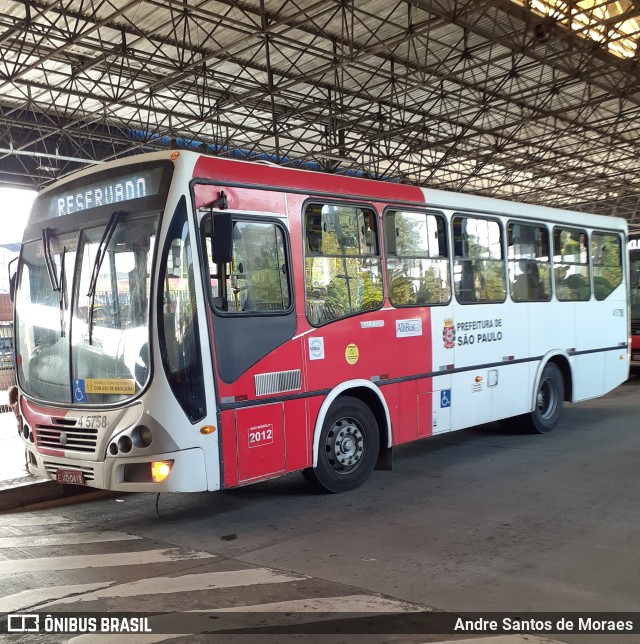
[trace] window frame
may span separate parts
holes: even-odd
[[[518,304],[526,303],[549,302],[553,300],[555,290],[555,286],[553,274],[554,267],[553,262],[553,237],[549,225],[543,221],[524,220],[511,218],[506,221],[506,230],[507,234],[505,238],[507,274],[507,287],[511,301]],[[548,264],[550,273],[548,298],[542,299],[531,299],[523,300],[515,299],[511,293],[510,284],[510,275],[509,266],[511,262],[515,263],[521,261],[526,261],[535,262],[538,264]],[[509,244],[509,229],[511,224],[543,229],[547,234],[547,242],[549,253],[549,258],[548,262],[544,262],[537,260],[512,260],[508,258]]]
[[[402,309],[407,308],[426,307],[447,306],[451,304],[454,296],[454,291],[452,267],[452,256],[451,251],[449,221],[445,213],[439,210],[424,210],[417,208],[389,205],[383,209],[381,220],[382,238],[384,245],[382,254],[384,281],[386,285],[386,294],[391,305],[395,308]],[[391,286],[388,279],[388,257],[389,259],[386,231],[386,220],[390,212],[397,213],[413,213],[426,215],[424,217],[431,215],[442,220],[444,224],[443,228],[444,232],[444,240],[447,256],[429,256],[418,259],[443,260],[447,262],[447,271],[449,279],[449,299],[445,302],[437,302],[406,304],[395,304],[391,298]],[[397,255],[391,257],[400,257]],[[403,256],[408,258],[412,256]]]
[[[451,269],[453,273],[452,278],[452,296],[454,296],[457,304],[464,305],[469,305],[502,304],[506,302],[508,297],[508,273],[505,232],[503,221],[500,217],[471,212],[453,211],[450,216],[451,238]],[[500,245],[502,257],[504,288],[504,299],[484,301],[461,301],[456,293],[455,274],[456,260],[458,257],[455,252],[455,241],[454,220],[457,218],[462,218],[488,221],[497,223],[500,235]],[[500,261],[498,260],[482,260],[482,258],[475,258],[484,261]],[[459,257],[462,262],[467,259]]]
[[[575,226],[569,224],[557,223],[552,227],[551,246],[551,252],[553,271],[552,281],[553,285],[553,292],[557,301],[562,302],[587,302],[591,300],[594,293],[593,284],[593,277],[589,229]],[[587,283],[589,287],[589,297],[578,299],[559,298],[558,283],[556,277],[556,268],[567,264],[574,266],[586,266],[588,271]],[[570,262],[565,262],[561,260],[556,263],[555,244],[555,239],[556,231],[562,231],[575,232],[585,235],[587,241],[585,246],[587,254],[586,263]]]
[[[380,211],[371,203],[356,201],[341,201],[337,199],[329,199],[323,200],[315,196],[304,201],[301,207],[301,222],[303,258],[302,258],[304,305],[305,319],[312,328],[320,328],[329,324],[379,310],[383,308],[386,300],[385,281],[385,264],[380,232],[381,224]],[[378,258],[380,262],[380,276],[382,288],[382,296],[380,306],[352,313],[319,323],[314,323],[309,317],[306,276],[306,261],[308,257],[359,258]],[[378,254],[368,255],[324,255],[320,253],[309,253],[307,249],[307,209],[310,205],[345,207],[356,209],[369,210],[373,215],[376,227],[375,234]]]
[[[218,265],[210,263],[209,258],[211,246],[211,234],[207,235],[205,228],[209,217],[208,213],[201,218],[200,233],[203,255],[204,284],[206,291],[206,298],[210,308],[214,314],[220,317],[240,317],[287,316],[295,309],[295,295],[290,235],[287,227],[281,219],[272,215],[264,217],[240,211],[227,211],[232,220],[232,226],[239,222],[273,224],[283,232],[284,256],[287,269],[286,276],[289,293],[289,306],[285,309],[274,311],[232,311],[224,310],[216,305],[212,294],[211,283],[212,276],[211,269]]]
[[[623,251],[625,239],[621,238],[620,234],[613,231],[609,231],[601,229],[591,229],[589,237],[589,249],[591,264],[591,278],[593,282],[592,293],[596,301],[602,302],[607,300],[613,291],[621,285],[624,281],[624,266]],[[618,249],[619,265],[596,264],[592,245],[594,236],[599,236],[603,237],[607,236],[617,238],[619,246]],[[612,289],[605,298],[598,298],[595,282],[595,270],[596,266],[599,268],[614,268],[618,267],[620,270],[620,280]],[[627,250],[630,263],[630,251]]]

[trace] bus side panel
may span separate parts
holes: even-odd
[[[550,302],[528,303],[529,313],[529,354],[533,357],[542,357],[551,351],[558,351],[564,353],[571,347],[575,347],[576,341],[575,319],[571,302],[558,302],[554,300]]]
[[[417,410],[418,414],[417,421],[417,431],[420,438],[431,436],[433,432],[433,424],[434,422],[432,404],[432,393],[422,393],[417,396]],[[429,379],[429,388],[431,388],[431,379]]]
[[[306,336],[306,363],[308,387],[310,391],[330,389],[343,382],[361,379],[373,382],[382,381],[381,392],[389,408],[393,444],[405,443],[432,434],[431,409],[432,378],[428,377],[432,369],[431,346],[430,311],[427,307],[373,311],[330,323],[315,330]],[[387,380],[399,379],[399,382],[384,384]],[[315,417],[311,414],[312,424]]]
[[[232,410],[221,412],[221,427],[222,451],[223,465],[222,463],[223,474],[222,478],[224,487],[232,487],[238,485],[237,446],[235,420],[235,412]]]
[[[314,396],[307,399],[307,403],[306,407],[308,423],[307,426],[307,441],[308,449],[306,465],[308,467],[312,466],[313,462],[313,446],[315,426],[320,410],[321,406],[324,401],[324,396]]]
[[[418,435],[418,425],[416,404],[417,400],[418,383],[414,380],[385,387],[383,391],[389,407],[392,399],[394,402],[394,409],[392,415],[390,410],[393,432],[393,444],[399,444],[406,443],[417,439]]]
[[[625,381],[629,378],[629,367],[630,365],[627,351],[621,347],[619,351],[610,351],[605,354],[605,367],[604,371],[605,389],[609,391]]]
[[[218,392],[222,401],[232,398],[236,401],[258,401],[263,398],[268,400],[274,396],[286,396],[292,394],[298,394],[305,389],[304,374],[301,363],[302,339],[295,339],[286,342],[273,350],[249,368],[232,383],[226,383],[218,378]],[[260,337],[246,338],[246,342],[260,342]]]
[[[429,386],[427,375],[431,370],[430,326],[428,309],[404,309],[389,311],[373,311],[327,324],[314,330],[305,337],[308,387],[311,391],[332,388],[342,382],[357,379],[376,381],[419,375],[424,376],[417,379],[418,385],[412,385],[415,391],[426,391]]]
[[[454,401],[452,397],[452,374],[446,372],[453,369],[455,360],[455,342],[456,336],[453,312],[453,306],[451,303],[445,306],[435,306],[430,309],[431,325],[431,342],[433,371],[439,373],[431,381],[431,434],[443,433],[451,430],[451,407]],[[423,410],[421,426],[425,423]]]
[[[576,342],[573,346],[577,352],[588,351],[602,347],[602,332],[603,324],[610,328],[613,320],[611,311],[613,307],[607,302],[598,302],[594,299],[589,301],[573,303],[574,313],[574,327],[576,331]],[[588,399],[602,395],[604,384],[605,352],[597,352],[584,355],[577,355],[571,359],[573,378],[573,401]]]
[[[618,286],[604,301],[592,300],[588,302],[576,304],[577,312],[576,326],[577,330],[577,351],[585,351],[605,348],[620,347],[619,350],[600,351],[594,354],[579,355],[574,358],[575,363],[574,376],[574,401],[602,395],[622,383],[628,377],[626,351],[622,345],[628,342],[627,306],[625,284]],[[607,330],[608,341],[603,342],[602,334],[603,329]]]
[[[312,445],[309,440],[309,435],[307,417],[307,400],[301,399],[295,399],[284,402],[284,409],[285,466],[286,472],[291,472],[302,469],[310,465],[311,461],[311,453]]]
[[[219,186],[203,184],[198,184],[196,188],[196,204],[215,202],[222,190],[226,195],[229,209],[239,210],[281,215],[286,212],[285,207],[285,196],[283,192],[263,190],[256,190],[248,188],[241,188],[230,186]]]
[[[458,429],[505,418],[530,411],[532,388],[527,361],[530,356],[528,331],[529,305],[525,303],[492,304],[454,305],[455,355],[455,370],[452,376],[452,388],[450,401],[452,429]]]
[[[244,483],[284,473],[285,468],[284,403],[276,403],[239,409],[236,412],[236,422],[239,482]]]

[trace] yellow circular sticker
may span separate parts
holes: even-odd
[[[345,357],[348,363],[352,365],[358,361],[359,357],[359,352],[358,348],[355,344],[351,343],[346,347],[345,352]]]

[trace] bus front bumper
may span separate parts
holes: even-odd
[[[100,462],[51,456],[39,454],[33,447],[29,445],[27,455],[30,473],[45,479],[64,483],[84,485],[93,488],[125,492],[195,492],[208,490],[204,450],[200,448],[192,448],[170,453],[156,454],[150,456],[125,458],[119,457],[108,458]],[[153,482],[152,462],[166,463],[170,470],[164,481]]]

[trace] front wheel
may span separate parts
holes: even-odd
[[[347,396],[341,396],[336,400],[326,416],[320,436],[317,466],[303,471],[305,479],[315,487],[331,493],[339,493],[349,491],[364,483],[375,466],[379,449],[379,433],[376,419],[370,408],[359,399]]]

